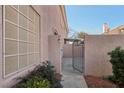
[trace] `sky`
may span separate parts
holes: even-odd
[[[76,32],[80,32],[81,31],[85,32],[89,34],[99,34],[103,33],[103,24],[106,23],[109,25],[110,29],[112,29],[119,26],[124,24],[124,6],[114,5],[116,6],[112,5],[107,5],[109,6],[101,5],[93,5],[95,6],[91,5],[67,5],[69,6],[65,6],[67,19],[68,23],[68,26],[70,30],[71,28],[70,33],[70,35]]]

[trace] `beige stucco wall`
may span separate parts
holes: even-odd
[[[49,47],[48,40],[48,36],[49,36],[53,35],[54,31],[57,31],[60,36],[60,43],[61,41],[60,45],[61,49],[63,48],[64,40],[64,39],[67,35],[67,31],[66,31],[62,15],[60,10],[60,6],[39,6],[42,7],[41,10],[41,16],[42,14],[41,22],[42,26],[41,30],[43,31],[42,38],[41,38],[43,43],[42,47],[43,51],[42,52],[43,60],[47,60],[48,58],[49,51],[48,50],[48,45]]]
[[[63,48],[63,58],[72,58],[73,56],[73,54],[72,53],[74,52],[74,56],[77,57],[82,57],[84,52],[84,47],[83,46],[85,45],[78,46],[74,46],[74,49],[72,50],[73,45],[71,44],[65,44]],[[72,52],[72,51],[73,51],[73,52]]]
[[[101,76],[108,75],[112,74],[112,70],[111,65],[109,61],[110,58],[109,57],[107,54],[109,52],[113,49],[117,47],[117,46],[121,46],[124,50],[124,35],[88,35],[86,36],[85,37],[85,74],[88,75],[92,75]]]
[[[66,58],[72,58],[72,44],[65,44],[63,48],[63,57]]]
[[[52,65],[54,65],[57,72],[57,73],[61,73],[61,61],[60,48],[60,43],[58,39],[58,36],[49,36],[48,41],[49,49],[48,47],[49,55],[49,60],[51,61]]]
[[[60,39],[59,45],[61,46],[58,47],[54,46],[55,50],[56,48],[60,48],[58,49],[61,50],[63,49],[64,42],[64,38],[68,37],[67,36],[67,23],[65,25],[65,21],[66,23],[67,21],[65,17],[62,16],[66,14],[64,14],[62,13],[61,8],[63,6],[51,5],[46,5],[44,6],[32,6],[37,10],[38,10],[39,13],[41,17],[41,49],[40,47],[41,51],[41,57],[42,61],[46,60],[50,60],[50,58],[54,58],[56,59],[55,55],[56,56],[59,56],[60,57],[59,60],[62,61],[60,60],[62,55],[61,55],[62,53],[54,55],[50,55],[50,54],[55,54],[53,53],[55,51],[52,51],[53,52],[49,51],[49,48],[53,49],[51,48],[53,47],[48,47],[52,45],[50,44],[55,38],[50,38],[53,36],[54,37],[54,33],[55,31],[57,32]],[[50,41],[49,39],[54,39]],[[58,39],[57,37],[56,40]],[[55,45],[57,45],[56,43]],[[56,66],[57,68],[57,65]]]
[[[47,5],[42,6],[38,5],[37,7],[36,5],[32,7],[39,13],[40,17],[40,60],[41,58],[40,62],[42,62],[46,60],[49,60],[51,56],[51,59],[52,57],[54,61],[55,59],[55,66],[57,67],[57,71],[60,72],[60,68],[59,67],[57,63],[56,65],[57,60],[59,62],[61,62],[61,57],[61,53],[56,54],[52,55],[48,55],[51,54],[55,53],[54,52],[53,50],[52,52],[47,49],[49,49],[48,45],[49,47],[49,42],[48,42],[50,38],[48,37],[50,36],[54,36],[53,33],[53,28],[56,29],[60,37],[60,45],[59,43],[57,44],[61,46],[59,47],[54,47],[54,49],[56,49],[58,51],[63,48],[64,41],[63,39],[67,36],[67,32],[65,28],[68,27],[64,25],[64,20],[61,13],[60,6],[45,6]],[[37,64],[35,64],[31,66],[26,67],[26,68],[19,71],[16,72],[18,73],[13,73],[15,74],[8,76],[10,77],[3,78],[3,69],[2,52],[3,48],[2,47],[2,6],[0,6],[0,87],[9,87],[13,85],[13,84],[17,82],[16,79],[18,77],[26,75],[28,72],[29,71],[33,69]],[[54,58],[59,56],[60,56],[60,58],[58,59]],[[57,40],[57,38],[54,38],[52,41],[55,39]],[[52,46],[51,49],[53,48]]]

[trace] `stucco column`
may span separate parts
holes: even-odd
[[[60,53],[61,55],[60,51],[61,52],[60,48],[60,44],[58,40],[58,36],[50,36],[48,37],[49,47],[49,58],[50,62],[54,65],[57,72],[58,73],[62,72],[61,71],[61,57]]]

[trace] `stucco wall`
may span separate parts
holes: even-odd
[[[48,45],[49,47],[48,41],[48,37],[52,35],[54,35],[54,31],[57,31],[60,37],[60,50],[63,49],[64,39],[65,38],[67,37],[67,33],[66,29],[67,29],[64,23],[64,20],[65,20],[66,23],[66,19],[64,19],[63,18],[60,8],[60,6],[56,5],[44,5],[46,6],[38,5],[33,5],[33,8],[40,14],[41,20],[40,19],[41,26],[40,24],[41,28],[39,29],[41,29],[40,33],[41,37],[40,36],[41,40],[40,38],[41,46],[40,44],[41,49],[40,47],[41,55],[41,61],[47,60],[49,59],[48,55],[49,57]]]
[[[72,44],[65,44],[63,48],[63,57],[66,58],[72,58]]]
[[[48,57],[49,53],[48,48],[49,44],[48,43],[48,37],[52,35],[54,35],[55,30],[56,31],[56,33],[57,31],[60,36],[60,43],[61,41],[60,45],[60,49],[64,48],[63,47],[64,42],[64,38],[66,38],[67,34],[67,32],[65,28],[64,22],[60,9],[60,7],[55,5],[53,6],[52,4],[51,6],[47,5],[48,6],[40,6],[41,8],[41,16],[42,14],[41,21],[41,25],[42,25],[41,29],[42,33],[41,37],[43,45],[42,46],[42,54],[43,60],[47,60],[49,59]]]
[[[60,48],[60,43],[58,39],[58,36],[49,36],[48,41],[49,47],[48,52],[49,50],[49,60],[51,61],[52,65],[54,65],[57,72],[57,73],[61,73],[61,69],[60,66],[61,68],[60,64],[61,66],[61,61]]]
[[[82,57],[83,56],[84,47],[83,47],[84,45],[80,45],[80,46],[74,46],[74,49],[72,50],[73,45],[72,44],[65,44],[63,48],[63,58],[72,58],[73,57],[73,54],[72,53],[74,52],[74,55],[75,57]],[[72,51],[74,51],[72,52]],[[83,49],[82,49],[83,48]]]
[[[88,35],[86,36],[85,37],[85,74],[88,75],[92,75],[101,76],[108,75],[112,74],[112,70],[111,65],[109,61],[110,57],[109,59],[109,56],[106,54],[118,46],[121,46],[124,50],[124,35]]]
[[[53,54],[54,53],[47,50],[49,49],[48,45],[49,47],[48,41],[49,41],[48,37],[52,35],[53,35],[53,29],[51,28],[56,28],[57,30],[57,31],[61,37],[60,38],[60,43],[61,47],[54,47],[58,49],[56,50],[59,51],[62,47],[63,43],[64,45],[63,38],[64,38],[68,35],[65,34],[67,34],[65,29],[60,25],[63,25],[65,27],[63,19],[61,15],[61,10],[60,12],[59,6],[42,6],[38,5],[37,7],[36,5],[32,7],[39,13],[40,17],[40,60],[41,58],[40,62],[43,62],[45,60],[49,60],[49,55],[49,54]],[[18,77],[23,76],[27,74],[29,70],[31,70],[38,64],[35,64],[31,66],[26,67],[25,69],[21,70],[14,74],[8,77],[4,78],[3,77],[2,73],[3,74],[2,70],[3,72],[2,57],[2,49],[3,51],[2,46],[2,6],[0,6],[0,87],[9,87],[13,85],[13,84],[17,82],[16,79]],[[61,63],[61,58],[57,59],[56,58],[61,55],[59,54],[55,54],[54,55],[50,55],[50,57],[55,58],[54,60],[57,61],[59,60]],[[58,72],[60,72],[60,70],[59,68],[56,69],[59,69]],[[56,67],[58,65],[57,63]]]

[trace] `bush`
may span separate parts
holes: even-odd
[[[114,83],[116,83],[116,80],[114,76],[112,75],[107,75],[109,76],[104,76],[103,78],[104,80],[108,80]]]
[[[41,67],[40,65],[36,67],[34,71],[33,70],[32,75],[33,73],[42,78],[46,79],[50,81],[50,85],[52,85],[49,87],[56,88],[61,88],[62,86],[60,82],[62,81],[55,76],[58,75],[58,72],[57,74],[54,68],[54,66],[53,66],[47,61],[48,62],[43,62],[43,64]],[[61,74],[59,74],[59,75],[60,75]]]
[[[32,76],[32,77],[28,79],[27,77],[27,80],[24,82],[22,82],[16,85],[16,87],[23,88],[46,88],[50,87],[50,82],[48,80],[44,79],[42,79],[36,76]]]
[[[55,68],[54,70],[54,66],[50,65],[51,64],[47,61],[48,62],[43,62],[43,65],[41,65],[35,66],[37,67],[26,76],[22,78],[20,77],[21,78],[17,78],[22,82],[20,82],[16,85],[13,87],[22,87],[27,88],[25,87],[36,88],[46,88],[44,87],[48,88],[46,87],[57,88],[62,88],[62,86],[60,82],[61,82],[61,81],[60,77],[59,79],[55,76],[61,76],[60,74],[56,73]]]
[[[120,48],[122,47],[118,47],[116,48],[107,54],[110,55],[111,58],[110,61],[111,62],[113,71],[113,76],[109,79],[115,82],[121,86],[124,86],[124,50],[122,49]]]

